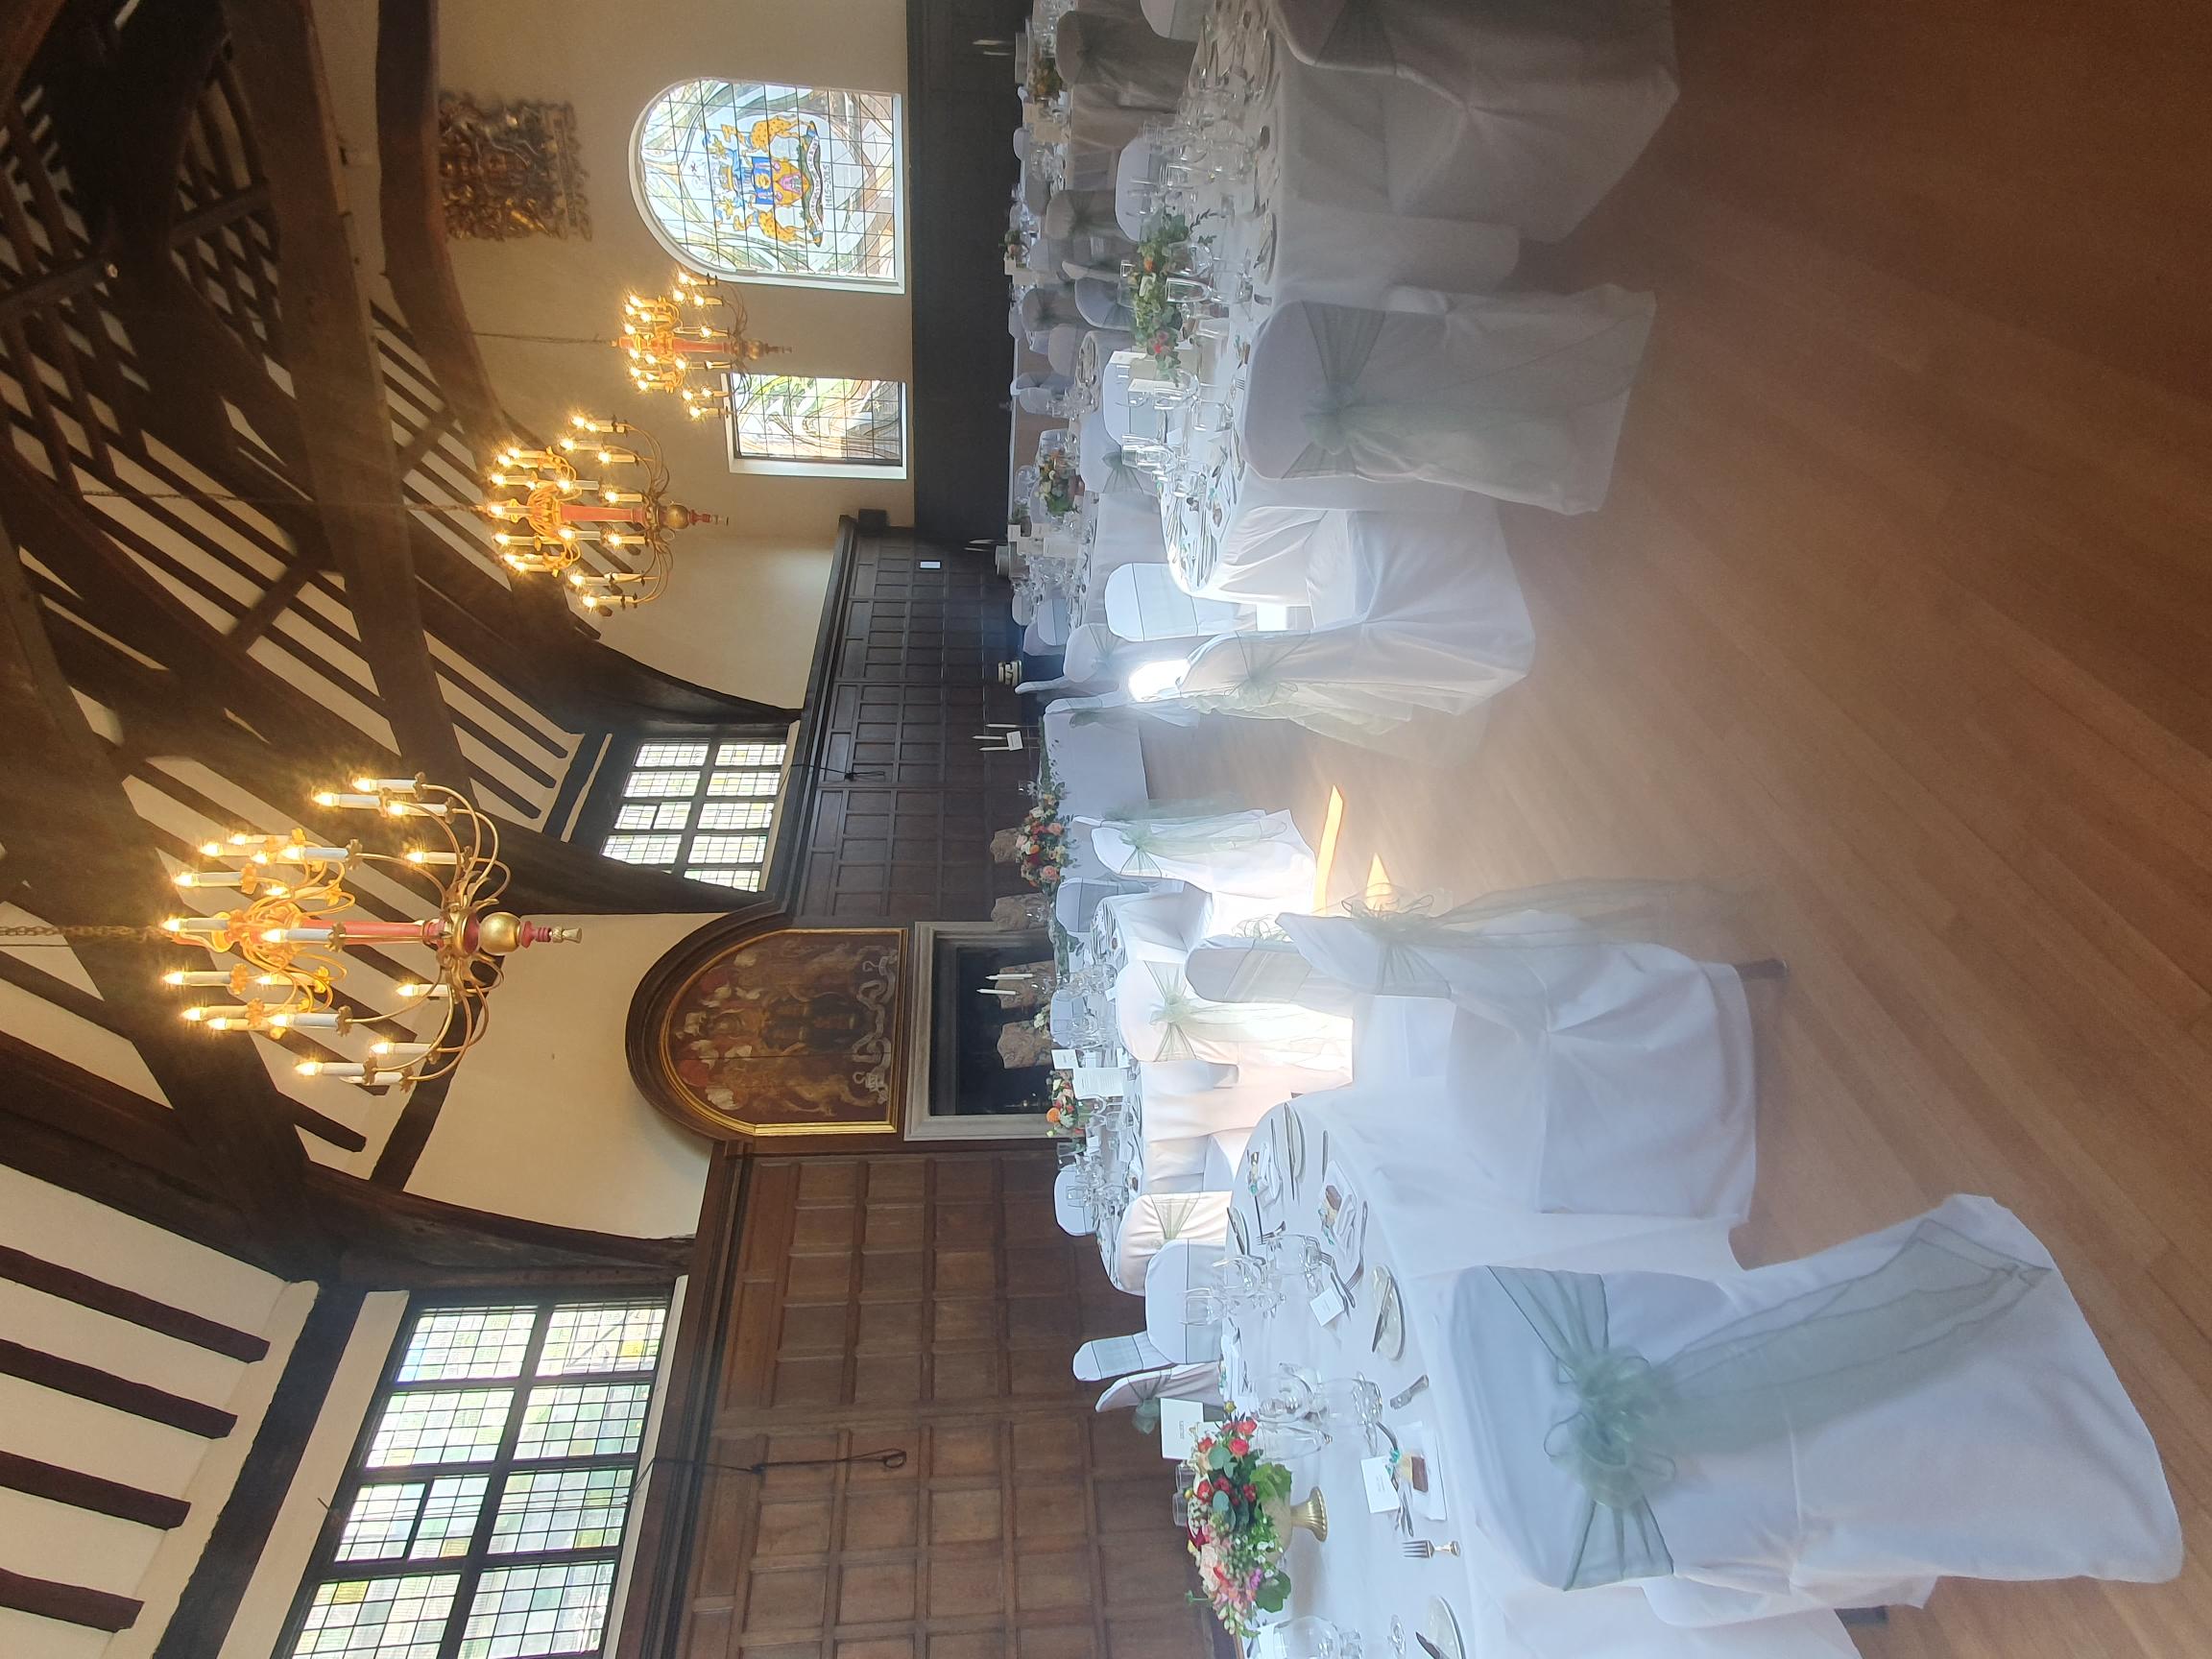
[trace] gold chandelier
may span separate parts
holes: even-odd
[[[493,537],[508,565],[518,572],[565,574],[569,594],[589,613],[634,607],[659,597],[673,569],[668,536],[695,523],[715,522],[713,517],[666,500],[670,478],[659,445],[650,435],[620,419],[573,415],[570,429],[552,448],[509,447],[487,479],[491,493],[479,509],[499,527]],[[586,478],[578,468],[592,462],[599,476]]]
[[[632,294],[624,300],[623,328],[616,345],[628,355],[633,381],[637,390],[677,392],[690,419],[705,419],[723,410],[728,393],[722,374],[746,372],[762,358],[788,349],[762,344],[746,336],[747,317],[743,307],[721,292],[718,284],[679,269],[669,293],[649,297]],[[709,320],[710,311],[728,312],[727,320]]]
[[[377,1089],[448,1073],[487,1028],[489,996],[502,979],[506,955],[536,943],[576,942],[580,930],[530,922],[494,907],[509,879],[495,825],[459,793],[418,778],[352,780],[349,789],[321,791],[314,799],[323,807],[372,813],[400,845],[393,852],[365,851],[358,838],[341,846],[317,843],[299,828],[284,835],[238,833],[198,849],[206,864],[175,878],[183,890],[235,889],[240,902],[211,916],[171,916],[159,926],[169,939],[205,950],[217,965],[166,973],[166,984],[228,992],[231,1000],[197,1003],[182,1010],[185,1021],[216,1032],[346,1034],[361,1027],[373,1033],[366,1061],[304,1060],[297,1070]],[[425,974],[397,986],[397,1004],[388,1009],[366,1008],[347,987],[348,950],[358,946],[430,960]],[[360,902],[347,882],[367,871],[388,876],[406,892],[423,894],[417,919],[386,921],[357,916]]]

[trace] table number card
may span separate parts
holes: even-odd
[[[1052,1065],[1057,1070],[1072,1070],[1079,1063],[1076,1050],[1069,1048],[1054,1048],[1051,1052]]]
[[[1203,1431],[1210,1420],[1207,1407],[1199,1401],[1164,1397],[1158,1400],[1163,1456],[1178,1462],[1190,1456],[1193,1443]]]
[[[1346,1305],[1340,1292],[1333,1285],[1324,1287],[1322,1291],[1311,1299],[1310,1307],[1316,1320],[1325,1328],[1344,1313]]]
[[[1387,1455],[1363,1458],[1360,1463],[1360,1472],[1369,1513],[1396,1512],[1402,1504],[1394,1479],[1391,1459]]]

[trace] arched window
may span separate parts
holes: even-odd
[[[642,212],[657,236],[678,258],[698,271],[746,281],[898,290],[902,284],[902,142],[897,96],[725,80],[694,80],[671,86],[647,105],[634,136],[633,183]]]

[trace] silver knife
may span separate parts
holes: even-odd
[[[1418,1643],[1431,1659],[1447,1659],[1441,1649],[1424,1634],[1416,1631],[1415,1636]]]

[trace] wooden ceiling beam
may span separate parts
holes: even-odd
[[[357,279],[349,216],[341,200],[342,162],[313,21],[306,0],[225,0],[231,25],[231,60],[252,117],[278,230],[279,297],[287,321],[287,362],[297,405],[313,416],[301,421],[308,484],[326,530],[333,563],[345,580],[359,642],[406,764],[467,792],[470,778],[424,637],[392,425],[367,301]]]
[[[449,257],[438,167],[439,98],[437,53],[438,0],[380,0],[375,80],[381,229],[385,274],[421,356],[457,419],[461,432],[480,457],[496,453],[516,433],[500,406],[462,302]]]
[[[0,841],[24,877],[32,908],[50,922],[102,926],[146,926],[169,909],[173,889],[138,818],[60,669],[12,537],[0,535],[0,710],[10,740],[0,747]],[[244,1216],[274,1238],[314,1260],[323,1256],[326,1237],[301,1185],[308,1163],[285,1104],[251,1046],[206,1041],[161,1015],[175,1010],[159,994],[152,950],[132,941],[82,940],[75,953],[103,998],[139,1026],[138,1052],[177,1117]]]

